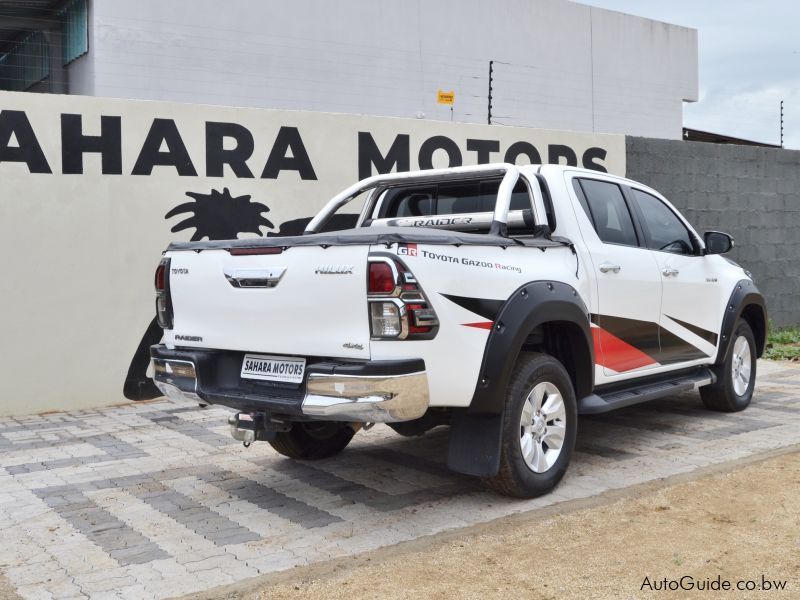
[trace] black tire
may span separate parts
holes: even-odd
[[[323,422],[294,422],[291,429],[286,432],[279,432],[274,440],[268,443],[280,454],[293,459],[312,460],[318,460],[339,454],[349,443],[353,437],[355,432],[348,424],[337,422]]]
[[[496,476],[484,479],[489,488],[500,494],[521,498],[530,498],[542,495],[552,490],[558,483],[566,471],[575,443],[577,431],[577,405],[572,383],[569,376],[561,363],[551,356],[538,353],[524,353],[519,356],[506,391],[506,396],[499,472]],[[521,419],[528,397],[539,384],[548,383],[556,387],[563,402],[564,413],[558,424],[564,427],[563,441],[555,462],[542,472],[536,472],[527,463],[523,454],[523,435],[525,430],[522,426]],[[554,427],[548,419],[544,417],[546,427]],[[547,448],[546,441],[542,441],[541,447]],[[542,404],[546,405],[546,397]]]
[[[725,358],[721,364],[712,369],[717,377],[717,383],[700,388],[701,399],[706,407],[711,410],[723,412],[736,412],[744,410],[751,403],[756,377],[756,347],[752,330],[747,322],[739,319],[732,334]],[[735,349],[738,339],[743,337],[748,346],[750,370],[749,379],[743,393],[737,393],[734,377],[734,360],[738,359]]]

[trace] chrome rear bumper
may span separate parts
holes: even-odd
[[[237,358],[225,351],[168,349],[162,344],[151,348],[155,374],[155,383],[166,397],[204,403],[225,405],[243,412],[264,412],[303,419],[383,423],[406,421],[419,418],[427,411],[429,403],[429,386],[423,360],[418,359],[395,361],[370,361],[363,363],[333,363],[329,362],[309,363],[304,383],[296,388],[261,386],[249,389],[229,365],[237,365]]]
[[[426,412],[429,402],[428,384],[425,371],[400,375],[378,376],[364,376],[309,374],[306,394],[302,404],[302,410],[305,415],[326,420],[349,420],[363,422],[395,422],[412,420],[420,417]]]

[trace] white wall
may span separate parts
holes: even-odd
[[[495,60],[494,107],[495,123],[554,129],[605,132],[669,138],[681,137],[682,101],[698,99],[697,31],[562,0],[291,0],[169,0],[139,0],[133,2],[91,0],[90,68],[71,70],[73,91],[113,97],[167,100],[240,106],[297,109],[451,120],[450,108],[436,104],[437,89],[456,90],[455,121],[486,123],[489,60]]]
[[[0,256],[2,260],[0,327],[0,415],[83,408],[124,402],[123,384],[134,353],[154,315],[153,273],[163,250],[171,240],[187,241],[199,230],[193,226],[175,233],[170,230],[188,218],[207,230],[239,213],[232,201],[211,195],[212,189],[265,205],[271,226],[260,227],[260,235],[275,234],[288,220],[313,216],[330,197],[359,179],[365,144],[358,141],[367,134],[383,155],[400,136],[406,136],[408,169],[418,169],[421,149],[434,135],[449,138],[456,161],[476,165],[477,153],[467,149],[469,139],[490,140],[501,149],[489,158],[500,162],[511,145],[521,142],[532,144],[546,162],[551,145],[569,146],[582,166],[585,156],[595,156],[590,162],[613,173],[625,174],[625,137],[621,136],[351,115],[222,107],[75,96],[0,92]],[[237,177],[227,165],[217,177],[206,166],[215,151],[205,138],[208,122],[230,123],[253,138],[253,150],[245,163],[252,177],[241,171]],[[189,159],[181,162],[183,174],[173,166],[154,166],[149,174],[133,174],[156,118],[173,127],[179,137],[163,144],[158,137],[152,145],[164,160],[185,146]],[[295,128],[305,152],[297,146],[277,152],[277,157],[307,155],[311,170],[302,173],[290,168],[264,177],[262,173],[282,128]],[[105,117],[106,166],[97,152],[80,152],[75,143],[81,137],[66,132],[62,123],[79,118],[83,137],[101,135],[101,117]],[[449,166],[446,152],[433,151],[433,167]],[[187,202],[192,211],[165,218],[172,209]],[[251,225],[260,210],[240,216],[239,224]],[[186,193],[207,195],[201,204]],[[225,138],[223,148],[234,148],[233,139]],[[120,135],[112,135],[118,122]]]

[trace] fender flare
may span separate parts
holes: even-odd
[[[496,318],[485,348],[479,376],[470,406],[452,417],[448,454],[448,465],[452,470],[472,475],[491,476],[498,473],[506,391],[516,359],[530,333],[537,327],[548,322],[570,322],[579,326],[589,353],[589,368],[576,371],[576,396],[589,395],[593,387],[594,345],[592,339],[589,311],[577,291],[568,284],[550,281],[533,281],[518,288],[503,305]]]
[[[720,342],[714,364],[721,364],[724,360],[728,350],[736,323],[746,310],[755,310],[760,311],[760,316],[763,321],[763,328],[760,332],[753,328],[756,345],[757,357],[761,356],[766,346],[767,329],[768,319],[765,299],[751,279],[743,279],[736,284],[727,303],[720,331]]]

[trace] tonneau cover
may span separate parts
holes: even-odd
[[[335,246],[384,244],[388,246],[395,243],[412,243],[442,245],[451,245],[496,246],[500,247],[521,246],[544,248],[564,246],[572,247],[572,242],[566,238],[548,235],[507,237],[487,234],[474,234],[419,227],[365,227],[340,231],[297,236],[251,238],[243,239],[185,242],[174,242],[169,245],[167,251],[197,251],[217,249],[279,247],[316,246]]]

